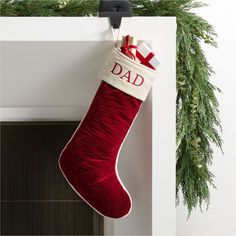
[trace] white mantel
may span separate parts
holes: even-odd
[[[96,75],[98,70],[114,44],[108,19],[92,17],[12,17],[3,17],[0,24],[1,30],[1,120],[80,120],[86,111],[93,97],[100,82]],[[146,235],[171,236],[175,235],[175,85],[175,55],[176,21],[174,17],[133,17],[122,19],[122,24],[120,32],[120,36],[128,34],[134,35],[139,39],[149,41],[162,60],[162,64],[157,82],[147,100],[142,107],[141,111],[122,148],[119,160],[119,173],[133,199],[133,208],[131,214],[126,218],[114,221],[105,219],[105,235]]]

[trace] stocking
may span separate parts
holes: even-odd
[[[120,180],[117,169],[117,165],[120,149],[139,111],[141,104],[145,99],[157,75],[156,71],[138,63],[124,55],[115,47],[99,72],[99,77],[102,81],[86,115],[61,153],[59,160],[59,166],[64,176],[74,191],[101,215],[113,218],[120,218],[126,216],[130,212],[132,203],[130,195]]]

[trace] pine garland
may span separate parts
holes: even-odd
[[[210,193],[210,185],[214,186],[213,182],[214,178],[213,174],[209,171],[209,167],[212,162],[213,154],[211,143],[221,148],[222,142],[219,132],[221,125],[219,118],[218,102],[215,95],[215,91],[220,91],[208,80],[214,72],[208,63],[204,53],[200,45],[202,41],[212,46],[217,47],[215,39],[216,35],[212,26],[204,19],[191,12],[192,9],[205,6],[206,5],[195,0],[162,0],[158,1],[144,0],[131,0],[133,7],[133,14],[139,16],[177,16],[177,76],[176,119],[177,145],[176,156],[177,160],[176,167],[176,197],[178,205],[180,192],[182,192],[184,204],[187,206],[189,214],[199,205],[202,210],[202,203],[209,205]],[[41,1],[35,0],[7,1],[0,0],[1,12],[1,16],[97,16],[99,0],[45,0]]]

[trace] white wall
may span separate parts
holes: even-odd
[[[202,214],[199,210],[194,211],[190,219],[186,220],[187,214],[186,210],[183,206],[177,207],[177,235],[181,236],[184,235],[189,236],[194,235],[205,236],[216,235],[221,236],[236,235],[236,78],[235,74],[236,52],[236,0],[230,0],[224,1],[208,0],[205,2],[211,5],[209,7],[205,7],[196,11],[200,15],[213,24],[218,35],[218,43],[219,49],[216,49],[204,46],[208,58],[216,73],[213,77],[211,81],[223,90],[223,94],[218,94],[218,98],[220,103],[220,115],[223,126],[224,151],[225,155],[223,156],[219,149],[214,148],[214,159],[211,169],[215,176],[215,183],[218,189],[211,191],[211,204],[209,210]]]

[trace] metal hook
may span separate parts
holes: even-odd
[[[129,0],[100,0],[99,13],[99,17],[109,17],[110,19],[111,26],[115,29],[119,28],[121,24],[121,21],[122,17],[131,17],[132,15],[132,6]]]

